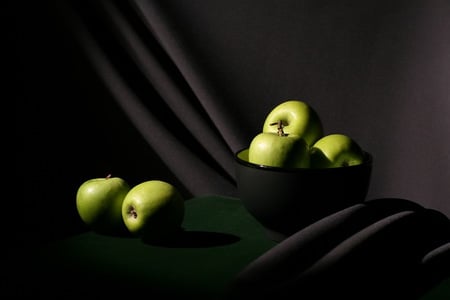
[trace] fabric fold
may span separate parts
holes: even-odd
[[[270,299],[277,298],[288,299],[291,294],[308,299],[315,299],[323,297],[342,297],[346,299],[389,299],[398,297],[408,299],[414,299],[443,278],[448,269],[448,253],[447,244],[450,240],[449,219],[438,211],[427,209],[409,200],[381,198],[372,200],[348,208],[324,218],[294,234],[254,260],[235,277],[230,285],[230,295],[242,298],[254,296]]]
[[[150,31],[144,32],[143,23],[131,24],[141,20],[142,15],[137,13],[133,14],[132,7],[126,10],[126,3],[120,3],[119,8],[109,1],[101,1],[100,5],[109,18],[112,30],[126,52],[139,70],[146,79],[148,84],[154,88],[163,100],[165,105],[174,113],[176,117],[189,132],[193,139],[185,142],[190,146],[197,142],[202,149],[195,149],[200,155],[213,157],[208,161],[213,165],[217,165],[231,180],[234,175],[234,168],[230,150],[212,121],[196,97],[188,83],[171,59],[164,51]],[[147,102],[150,108],[154,107],[152,100],[143,98],[142,102]],[[134,28],[140,25],[140,30]],[[125,10],[130,15],[125,15]]]
[[[143,20],[167,54],[172,60],[192,90],[199,102],[210,117],[215,127],[220,133],[227,145],[228,149],[235,151],[239,150],[244,134],[239,134],[243,131],[239,124],[231,122],[237,118],[234,115],[234,107],[229,103],[236,103],[240,100],[234,99],[228,99],[226,90],[221,89],[219,93],[218,83],[210,78],[215,75],[213,70],[208,70],[208,65],[195,50],[195,45],[189,44],[189,41],[184,38],[176,24],[172,19],[174,16],[170,15],[170,6],[166,2],[150,1],[133,1],[135,8],[141,15]]]
[[[111,63],[111,58],[105,50],[105,45],[99,45],[94,34],[85,26],[83,18],[62,5],[61,7],[66,9],[66,18],[87,57],[91,63],[93,68],[112,96],[117,102],[148,144],[158,153],[159,157],[185,186],[192,195],[203,194],[220,194],[234,196],[235,186],[229,165],[226,171],[216,160],[208,159],[210,152],[204,151],[203,157],[194,139],[186,141],[186,136],[193,134],[182,125],[169,127],[165,122],[171,115],[159,105],[152,106],[154,99],[150,98],[157,93],[151,94],[154,87],[149,85],[145,88],[150,94],[145,97],[140,92],[126,76],[118,68],[118,64]],[[193,172],[197,176],[192,176]],[[154,110],[156,106],[158,110]]]

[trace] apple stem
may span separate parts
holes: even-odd
[[[111,173],[110,175],[109,173],[106,177],[106,179],[108,179],[112,177]]]
[[[137,213],[135,209],[133,208],[131,208],[131,211],[130,209],[129,213],[135,220],[137,217]]]
[[[282,120],[280,120],[276,122],[269,124],[272,126],[277,125],[277,132],[278,136],[287,136],[287,135],[284,131],[283,129],[284,125],[283,126]]]

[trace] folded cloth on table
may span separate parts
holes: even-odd
[[[445,215],[435,210],[425,208],[409,200],[394,198],[381,198],[370,200],[347,208],[324,218],[299,231],[281,242],[250,263],[234,278],[229,287],[229,295],[234,298],[255,297],[255,299],[281,299],[285,298],[318,299],[325,297],[342,297],[342,299],[417,299],[438,282],[450,275],[450,221]]]

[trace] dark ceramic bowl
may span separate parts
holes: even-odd
[[[239,196],[244,206],[253,217],[264,227],[269,238],[276,241],[280,241],[303,228],[324,217],[352,205],[365,201],[370,182],[372,167],[372,155],[366,152],[365,161],[360,165],[336,168],[317,169],[309,168],[303,168],[291,169],[263,166],[248,162],[248,148],[236,152],[235,156],[237,183]]]

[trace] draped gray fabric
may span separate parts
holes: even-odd
[[[109,172],[126,178],[133,184],[152,178],[167,180],[178,186],[188,198],[194,195],[217,194],[238,197],[234,172],[233,153],[248,145],[252,137],[260,132],[264,118],[271,108],[284,100],[296,98],[310,103],[321,116],[326,133],[339,132],[349,134],[374,156],[374,168],[368,198],[393,197],[405,198],[450,215],[450,175],[450,114],[449,2],[444,0],[420,1],[189,1],[96,1],[85,3],[74,1],[45,1],[41,3],[15,3],[16,13],[13,21],[15,69],[19,85],[15,93],[17,112],[17,177],[23,181],[30,168],[39,173],[32,189],[21,191],[23,199],[46,199],[67,213],[73,211],[41,189],[49,180],[65,199],[72,198],[77,185],[87,178],[103,176]],[[29,205],[39,211],[41,201],[35,200]]]
[[[234,186],[231,150],[211,118],[210,113],[200,102],[190,84],[168,55],[163,53],[154,36],[140,36],[136,33],[132,23],[121,11],[109,1],[98,3],[99,14],[108,19],[106,23],[112,31],[106,34],[113,34],[114,41],[123,53],[123,62],[116,62],[117,57],[109,57],[108,49],[99,43],[77,16],[73,17],[71,25],[75,27],[77,35],[81,42],[83,49],[103,82],[111,93],[111,97],[117,102],[148,144],[152,147],[166,165],[188,189],[193,194],[233,192]],[[121,72],[121,66],[131,69],[129,74]],[[131,80],[139,81],[138,86],[128,78],[131,73]],[[152,26],[146,22],[138,25]],[[147,90],[154,90],[149,95]]]

